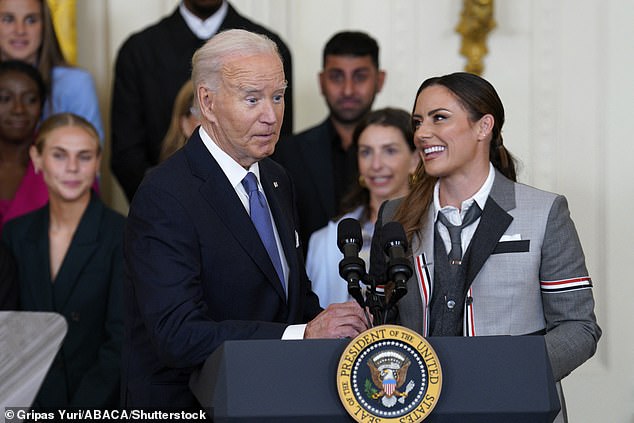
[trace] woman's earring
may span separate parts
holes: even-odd
[[[364,188],[367,188],[367,183],[366,185],[365,179],[363,175],[359,175],[358,180],[360,186]]]
[[[409,183],[410,187],[416,183],[417,177],[416,173],[410,173],[409,176]]]

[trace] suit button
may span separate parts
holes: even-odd
[[[452,310],[455,306],[456,304],[454,300],[449,300],[447,303],[447,305],[448,309]]]
[[[80,313],[78,312],[71,312],[70,315],[71,320],[75,322],[79,322],[80,320]]]

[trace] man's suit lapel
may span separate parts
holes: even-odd
[[[80,281],[79,275],[95,253],[98,247],[98,238],[100,223],[103,212],[103,206],[98,199],[92,198],[80,221],[60,268],[53,285],[55,309],[59,311],[64,308],[71,294],[75,291],[77,291],[76,286]]]
[[[334,188],[334,182],[331,147],[330,143],[333,136],[332,131],[335,131],[328,120],[320,125],[318,133],[314,137],[307,139],[300,143],[299,147],[308,173],[316,186],[316,194],[318,197],[328,216],[334,216],[338,210],[333,196]]]
[[[204,145],[196,130],[192,137],[184,147],[190,164],[193,175],[203,180],[199,191],[209,206],[220,219],[248,255],[265,275],[282,298],[286,298],[274,267],[254,225],[244,207],[223,171]]]
[[[469,265],[467,271],[467,285],[470,286],[480,270],[495,248],[498,242],[514,218],[506,212],[515,208],[515,195],[513,182],[509,180],[497,171],[495,179],[490,193],[482,213],[480,221],[469,247],[470,253]]]
[[[293,210],[283,206],[285,205],[284,198],[291,198],[290,191],[291,187],[286,183],[287,177],[282,180],[274,175],[271,171],[268,160],[264,160],[260,162],[260,171],[261,181],[280,239],[285,257],[289,267],[288,284],[288,298],[295,294],[294,290],[297,286],[292,282],[298,280],[297,256],[295,228],[289,223],[294,220],[289,213]]]

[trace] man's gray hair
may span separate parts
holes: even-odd
[[[221,82],[223,67],[229,59],[242,56],[249,56],[266,53],[274,54],[282,61],[277,45],[267,36],[240,29],[232,29],[216,34],[194,53],[192,60],[192,82],[194,87],[195,107],[199,107],[198,88],[201,84],[213,91],[219,88]]]

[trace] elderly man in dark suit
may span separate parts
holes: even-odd
[[[277,34],[238,13],[227,0],[183,0],[171,15],[165,17],[158,22],[130,36],[122,45],[117,56],[113,88],[111,121],[112,143],[111,168],[130,202],[147,169],[158,164],[161,144],[169,125],[173,104],[179,89],[191,76],[191,58],[194,52],[216,33],[228,29],[239,28],[265,35],[276,42],[283,60],[286,78],[289,82],[285,96],[286,105],[281,133],[290,135],[292,131],[292,67],[290,50]]]
[[[267,157],[273,152],[278,138],[284,110],[284,95],[287,83],[276,44],[266,37],[242,30],[229,30],[215,36],[194,54],[192,79],[202,123],[183,148],[148,174],[139,188],[131,205],[125,239],[126,276],[123,405],[129,407],[196,407],[197,402],[187,386],[190,374],[226,339],[293,339],[355,336],[366,328],[363,310],[355,303],[334,304],[322,312],[305,272],[301,250],[298,240],[296,214],[291,181],[285,170]]]

